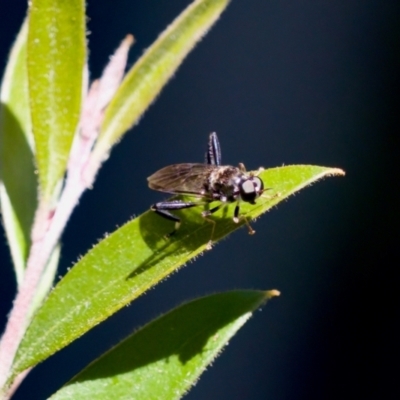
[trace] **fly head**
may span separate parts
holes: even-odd
[[[240,194],[241,200],[251,204],[255,204],[255,200],[262,194],[264,190],[264,186],[263,182],[260,178],[256,176],[252,176],[248,177],[243,177],[239,185]]]

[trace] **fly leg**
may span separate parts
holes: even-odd
[[[216,223],[215,221],[209,218],[208,217],[220,209],[223,204],[219,204],[211,209],[203,211],[201,215],[206,221],[212,224],[212,230],[211,237],[208,243],[207,248],[210,249],[212,248],[212,241],[214,234]]]
[[[173,201],[159,202],[151,206],[150,209],[162,217],[171,221],[175,222],[175,227],[173,231],[166,235],[167,239],[168,238],[175,234],[181,225],[181,219],[177,216],[171,213],[170,210],[179,210],[198,206],[204,204],[204,202],[187,202],[180,200],[175,200]]]
[[[236,223],[238,223],[240,219],[243,219],[245,222],[248,228],[248,233],[251,235],[255,234],[256,232],[250,225],[246,217],[243,216],[239,217],[240,207],[238,202],[235,208],[233,220]]]

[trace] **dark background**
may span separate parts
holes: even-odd
[[[202,161],[209,131],[216,130],[221,141],[224,162],[232,165],[242,160],[250,169],[300,163],[340,167],[347,171],[346,178],[331,178],[308,188],[267,214],[256,223],[257,234],[251,237],[242,229],[123,310],[32,371],[14,399],[44,399],[94,358],[141,325],[186,300],[218,291],[238,288],[279,289],[282,295],[254,315],[186,397],[190,399],[322,399],[343,397],[366,398],[395,398],[395,341],[398,336],[395,328],[397,291],[399,204],[398,182],[399,86],[399,1],[296,1],[234,0],[216,25],[191,54],[138,125],[115,147],[100,173],[93,189],[84,195],[64,234],[60,275],[98,239],[164,196],[147,189],[146,177],[159,168],[172,163]],[[133,33],[137,41],[130,55],[130,66],[189,1],[97,1],[88,1],[88,21],[91,77],[98,77],[110,54],[127,33]],[[0,1],[0,70],[4,70],[7,55],[25,13],[25,0]],[[15,280],[3,234],[0,243],[0,326],[4,325],[15,291]]]

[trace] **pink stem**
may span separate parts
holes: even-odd
[[[71,151],[66,182],[58,202],[54,211],[47,202],[41,202],[37,210],[32,231],[32,244],[23,281],[19,288],[5,331],[0,342],[0,398],[9,398],[13,392],[5,387],[10,376],[12,365],[18,348],[27,328],[29,311],[43,272],[54,249],[58,242],[70,216],[84,190],[91,185],[101,164],[88,175],[83,176],[87,164],[90,158],[93,145],[98,136],[100,127],[103,117],[104,109],[114,95],[123,77],[129,49],[133,42],[133,37],[128,35],[112,57],[100,80],[93,83],[84,102],[80,126],[80,132],[77,136]],[[19,384],[26,375],[20,374],[17,379]]]

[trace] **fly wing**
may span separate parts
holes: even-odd
[[[212,165],[202,164],[185,163],[183,164],[176,164],[165,167],[159,170],[149,177],[147,178],[150,189],[174,194],[176,193],[200,195],[204,189],[204,185],[211,171],[217,167]]]
[[[221,165],[221,150],[219,141],[216,132],[212,132],[209,136],[208,148],[207,151],[206,156],[206,160],[207,164],[219,166]]]

